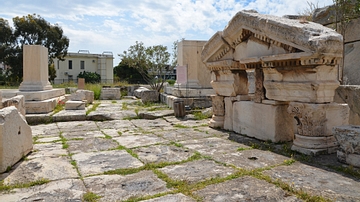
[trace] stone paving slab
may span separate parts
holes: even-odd
[[[86,110],[63,110],[57,113],[52,116],[53,121],[57,122],[61,122],[63,121],[67,122],[72,121],[84,121],[87,119],[86,114]]]
[[[221,154],[237,152],[238,148],[249,148],[251,147],[245,145],[220,138],[216,137],[210,137],[212,138],[197,139],[199,140],[194,139],[192,140],[182,141],[179,143],[183,145],[183,146],[197,151],[204,155],[208,155],[213,156],[214,154],[221,153]]]
[[[207,187],[194,193],[202,197],[203,201],[256,201],[277,202],[281,201],[286,202],[293,202],[302,201],[293,196],[289,196],[286,192],[272,184],[266,182],[249,176],[244,176],[246,177],[239,178],[221,183],[207,186]]]
[[[122,132],[118,130],[114,129],[102,129],[101,132],[102,132],[109,136],[114,137],[119,137],[121,134],[122,136]]]
[[[30,159],[44,157],[55,157],[66,156],[68,151],[62,148],[63,146],[61,142],[51,143],[35,144],[33,146],[33,150],[31,154],[27,156],[27,159]]]
[[[8,184],[27,183],[43,179],[51,180],[55,180],[75,178],[79,177],[76,170],[70,163],[70,159],[67,157],[59,157],[55,158],[49,157],[42,157],[40,158],[36,158],[21,162],[14,171],[9,174],[4,180],[4,184]]]
[[[284,163],[285,160],[289,160],[290,158],[268,151],[266,151],[255,149],[249,149],[251,150],[247,150],[222,154],[224,153],[216,153],[211,156],[217,161],[229,164],[231,164],[239,168],[248,169],[252,169],[261,168],[269,166],[280,165],[278,164]]]
[[[161,128],[169,126],[171,126],[171,123],[168,122],[163,119],[148,120],[142,119],[135,119],[130,121],[139,128],[145,129],[152,128]]]
[[[70,122],[57,122],[57,126],[58,126],[60,131],[65,132],[83,131],[99,130],[95,122],[91,121],[72,121]]]
[[[123,150],[114,150],[112,151],[105,151],[86,153],[80,153],[72,155],[72,159],[76,161],[80,172],[82,176],[86,176],[94,174],[100,174],[107,171],[124,168],[138,168],[144,165],[137,159],[131,156],[130,154]]]
[[[129,175],[124,176],[118,175],[103,175],[95,176],[84,178],[84,182],[87,189],[92,192],[103,197],[98,200],[100,201],[120,201],[128,199],[131,197],[138,197],[157,194],[165,192],[170,191],[166,186],[166,183],[158,178],[152,171],[141,171],[141,172]]]
[[[52,123],[50,124],[44,124],[32,126],[30,126],[32,130],[32,135],[35,136],[58,136],[60,133],[60,131],[56,123]]]
[[[161,197],[148,200],[142,201],[145,202],[196,202],[196,200],[195,200],[190,197],[183,195],[185,194],[180,193],[178,194],[172,194],[166,195]]]
[[[105,138],[105,136],[101,131],[97,130],[92,130],[94,131],[78,131],[70,132],[72,131],[67,132],[63,132],[62,135],[62,136],[68,140],[82,138]]]
[[[163,168],[159,169],[161,171],[168,175],[168,176],[174,180],[179,180],[186,181],[190,183],[194,183],[206,180],[217,177],[225,177],[231,174],[235,173],[235,169],[221,165],[209,160],[201,160],[197,161],[193,161],[178,165],[167,166]]]
[[[0,201],[8,202],[29,201],[82,201],[82,195],[87,192],[83,183],[80,179],[67,179],[61,180],[53,181],[43,185],[35,186],[29,188],[15,189],[8,193],[0,193]]]
[[[293,185],[295,189],[301,190],[305,191],[314,195],[320,195],[324,197],[329,198],[336,201],[360,201],[360,181],[349,178],[336,173],[319,168],[302,164],[297,162],[289,166],[281,166],[273,168],[274,169],[264,171],[263,173],[271,176],[272,180],[281,179],[282,181]]]
[[[144,135],[134,135],[122,136],[114,138],[112,139],[115,140],[119,143],[119,144],[128,148],[135,148],[135,147],[151,145],[159,143],[165,143],[167,140],[160,138],[154,135],[148,134]]]
[[[114,129],[122,131],[127,130],[135,129],[136,128],[131,121],[127,120],[114,120],[110,121],[98,122],[96,123],[101,130],[104,129]]]
[[[147,112],[147,111],[139,113],[139,116],[143,118],[144,119],[149,119],[151,120],[161,118],[167,116],[175,115],[174,114],[174,110],[159,110],[157,111],[153,111]]]
[[[81,152],[91,152],[108,150],[117,148],[118,146],[118,144],[111,139],[99,138],[86,138],[82,140],[72,140],[67,142],[69,146],[68,149],[69,152],[73,154]]]
[[[179,141],[197,139],[204,138],[212,136],[212,135],[202,132],[197,131],[192,128],[180,128],[176,129],[172,128],[171,130],[157,131],[156,134],[161,136],[165,139],[172,141]]]
[[[193,152],[192,152],[187,149],[170,145],[153,145],[155,146],[136,148],[138,149],[134,149],[134,151],[138,156],[141,161],[145,163],[152,163],[171,162],[179,162],[187,159],[192,156]]]
[[[50,137],[40,138],[35,141],[38,143],[46,143],[59,141],[61,140],[60,137],[56,136],[54,137]]]

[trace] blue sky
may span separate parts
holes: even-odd
[[[256,10],[260,13],[281,16],[291,14],[298,14],[310,7],[307,3],[313,3],[321,7],[332,4],[333,0],[155,0],[100,0],[63,0],[59,1],[43,0],[2,0],[0,8],[0,17],[6,19],[11,23],[13,17],[36,13],[52,24],[58,23],[63,29],[65,34],[70,40],[69,52],[76,52],[79,50],[88,50],[92,53],[101,53],[104,51],[109,51],[113,52],[114,58],[114,67],[120,62],[119,54],[126,50],[137,41],[143,42],[145,46],[160,45],[167,45],[170,53],[174,41],[183,39],[190,40],[208,40],[215,32],[223,29],[231,18],[239,11],[252,9]]]

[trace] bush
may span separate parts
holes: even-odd
[[[175,84],[175,80],[170,79],[166,81],[170,84],[168,85],[174,85]]]
[[[101,77],[98,73],[94,72],[89,72],[83,71],[82,73],[81,71],[77,77],[78,78],[83,78],[85,79],[85,83],[100,83],[101,79]]]

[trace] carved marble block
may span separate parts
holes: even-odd
[[[338,144],[332,133],[332,128],[338,126],[343,125],[347,125],[349,121],[348,119],[349,115],[349,108],[347,104],[339,104],[335,103],[325,104],[316,104],[306,103],[290,102],[288,109],[289,114],[295,119],[297,126],[295,133],[295,137],[292,149],[306,154],[312,155],[316,155],[322,153],[333,153],[337,151]]]
[[[209,123],[209,126],[215,128],[223,128],[224,126],[224,118],[225,112],[224,97],[222,96],[213,95],[211,96],[212,100],[212,106],[213,114],[212,118]]]
[[[247,95],[248,93],[248,81],[247,74],[245,70],[240,70],[234,71],[226,70],[224,71],[215,71],[211,74],[213,74],[215,78],[211,82],[211,84],[213,88],[218,95],[226,96]]]
[[[267,68],[263,68],[264,76],[264,86],[266,90],[266,98],[281,101],[294,101],[303,102],[322,103],[333,102],[336,88],[340,85],[338,78],[338,67],[325,65],[302,67],[292,67],[291,71],[287,71],[287,66],[280,66],[280,62],[277,67]]]

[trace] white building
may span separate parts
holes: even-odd
[[[104,52],[101,54],[92,54],[88,51],[81,50],[77,53],[68,53],[64,61],[56,59],[54,61],[54,66],[56,70],[56,77],[54,80],[54,84],[60,84],[66,82],[72,81],[77,82],[77,77],[79,73],[84,71],[89,72],[94,72],[98,73],[101,77],[101,83],[113,83],[113,60],[114,58],[112,52]]]

